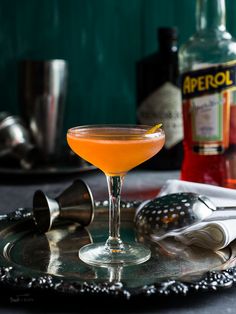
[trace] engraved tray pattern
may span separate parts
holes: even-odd
[[[94,221],[88,229],[81,228],[78,224],[66,222],[57,226],[54,230],[42,235],[38,234],[33,223],[31,209],[19,209],[7,215],[0,216],[0,282],[1,288],[28,293],[43,293],[49,295],[68,297],[102,296],[112,298],[120,298],[127,300],[136,297],[187,295],[194,292],[214,291],[232,286],[236,280],[236,269],[235,265],[236,243],[232,244],[223,250],[215,252],[195,247],[185,247],[172,241],[166,241],[158,244],[147,242],[153,252],[150,260],[140,265],[121,267],[95,267],[87,265],[80,261],[78,257],[78,251],[81,246],[92,241],[101,241],[106,239],[107,231],[107,208],[97,208]],[[136,235],[132,221],[134,212],[134,208],[126,209],[122,213],[123,218],[121,231],[124,240],[135,239],[143,242],[142,235]]]

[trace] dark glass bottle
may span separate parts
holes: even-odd
[[[183,154],[182,141],[183,138],[182,117],[181,92],[179,86],[178,55],[177,36],[177,28],[165,28],[159,28],[157,33],[158,35],[159,51],[145,58],[137,63],[136,71],[137,83],[137,117],[138,123],[143,124],[154,125],[158,123],[162,123],[166,136],[166,142],[164,147],[158,154],[148,161],[142,164],[141,167],[144,168],[159,170],[172,170],[181,168]]]

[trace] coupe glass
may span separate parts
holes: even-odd
[[[81,260],[89,264],[97,266],[115,265],[120,264],[124,265],[137,264],[144,262],[150,258],[151,254],[150,250],[142,244],[134,242],[132,243],[125,243],[121,240],[120,233],[120,199],[122,184],[126,173],[131,169],[152,157],[161,150],[164,144],[165,138],[163,130],[159,128],[153,133],[148,132],[151,126],[137,125],[89,125],[85,126],[80,126],[69,129],[67,133],[67,141],[72,150],[78,155],[104,172],[107,179],[109,195],[109,237],[105,243],[95,243],[87,245],[81,248],[79,252],[79,256]]]

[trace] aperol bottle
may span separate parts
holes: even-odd
[[[232,40],[231,35],[226,31],[225,24],[225,0],[197,0],[196,14],[197,28],[197,32],[179,49],[179,56],[181,79],[184,133],[184,158],[181,173],[181,179],[189,181],[200,182],[224,186],[228,186],[228,182],[232,179],[232,163],[229,167],[228,157],[231,150],[235,134],[233,137],[233,126],[236,122],[236,103],[234,102],[236,85],[236,42]],[[233,150],[233,155],[236,161],[236,150]]]

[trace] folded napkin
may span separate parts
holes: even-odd
[[[205,184],[195,183],[177,180],[168,180],[161,190],[158,196],[163,196],[170,193],[187,192],[191,192],[207,196],[217,207],[235,206],[235,209],[223,210],[216,210],[209,216],[200,222],[185,228],[180,231],[171,231],[162,236],[151,235],[152,239],[158,241],[168,237],[173,237],[177,240],[180,241],[186,245],[194,245],[210,249],[215,251],[223,248],[236,239],[236,190],[209,185]]]

